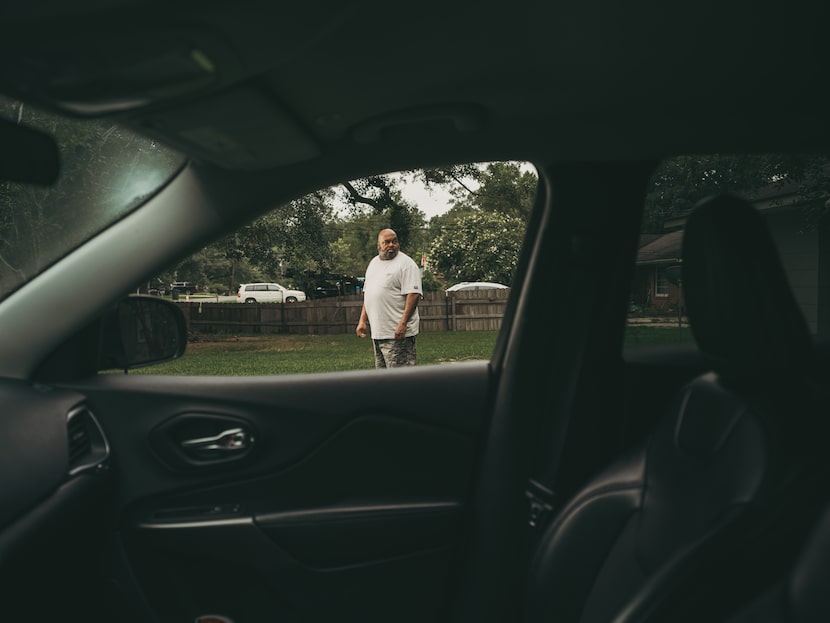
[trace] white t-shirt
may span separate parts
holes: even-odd
[[[395,258],[388,260],[382,260],[377,256],[372,259],[366,271],[364,290],[364,302],[369,322],[372,339],[394,339],[394,334],[405,308],[407,294],[415,293],[422,294],[422,286],[420,269],[410,257],[399,251]],[[416,336],[419,331],[419,316],[417,307],[407,324],[406,337]]]

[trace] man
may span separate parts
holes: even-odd
[[[419,331],[418,302],[422,295],[421,271],[414,261],[400,250],[396,233],[390,229],[383,229],[378,236],[378,256],[372,259],[366,271],[364,289],[364,302],[356,332],[361,339],[367,336],[367,323],[370,328],[374,347],[376,369],[416,365],[416,337]]]

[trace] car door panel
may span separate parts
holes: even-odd
[[[86,580],[94,575],[101,550],[101,535],[106,529],[112,481],[105,444],[99,444],[98,428],[84,408],[84,395],[3,378],[0,382],[0,404],[4,405],[0,433],[3,445],[0,455],[0,595],[3,599],[5,616],[11,620],[47,621],[78,613],[67,604],[95,598],[96,607],[85,610],[85,620],[98,621],[106,599]]]
[[[162,620],[190,620],[201,613],[220,612],[236,620],[282,620],[293,612],[299,620],[382,620],[389,615],[395,620],[433,620],[441,606],[452,559],[451,547],[459,514],[448,504],[429,513],[412,513],[400,505],[398,521],[389,523],[383,516],[341,518],[342,524],[315,521],[327,511],[321,508],[308,511],[304,520],[291,526],[273,515],[244,516],[236,520],[220,519],[189,523],[141,524],[129,529],[125,539],[128,553],[153,605],[160,611]],[[243,617],[249,600],[269,606],[257,609],[257,618],[247,619]],[[375,549],[362,550],[368,544]]]
[[[371,371],[324,375],[235,379],[103,375],[72,387],[84,395],[109,438],[116,481],[118,530],[129,564],[151,606],[162,621],[191,620],[203,614],[223,614],[238,622],[249,620],[432,620],[443,606],[457,551],[465,536],[464,512],[474,480],[479,437],[485,424],[491,369],[486,361],[394,371]],[[188,437],[235,426],[249,432],[252,442],[238,460],[193,459],[181,451],[182,421]],[[409,408],[407,396],[430,395],[429,408]]]

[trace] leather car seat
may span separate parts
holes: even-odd
[[[682,253],[685,300],[693,335],[711,370],[695,379],[678,391],[643,444],[597,475],[561,509],[546,528],[530,564],[524,614],[527,621],[596,623],[643,620],[693,572],[698,551],[711,551],[713,544],[739,539],[743,525],[781,491],[786,490],[794,461],[802,454],[804,423],[811,421],[812,389],[804,386],[804,371],[810,367],[812,340],[762,216],[749,203],[731,196],[717,196],[700,202],[687,220]]]
[[[830,594],[827,589],[830,584],[830,506],[827,506],[821,514],[809,537],[792,567],[788,568],[781,578],[729,619],[729,623],[825,623],[830,620]]]

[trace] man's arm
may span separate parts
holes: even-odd
[[[364,339],[367,335],[368,318],[365,306],[364,304],[361,311],[360,318],[358,324],[356,328],[356,332],[357,336]]]
[[[407,322],[410,320],[417,307],[421,294],[419,293],[411,293],[406,295],[406,300],[404,312],[394,334],[395,339],[404,339],[406,335]]]

